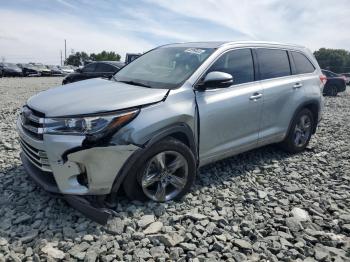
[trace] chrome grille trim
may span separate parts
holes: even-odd
[[[50,172],[52,172],[47,155],[45,151],[39,150],[30,145],[22,139],[20,137],[20,143],[22,150],[24,154],[31,163],[43,171]]]
[[[43,128],[36,128],[32,126],[24,124],[23,123],[22,121],[22,126],[25,130],[26,129],[31,132],[38,134],[43,134]]]
[[[29,116],[29,120],[31,120],[31,121],[39,124],[43,124],[44,122],[44,118],[41,118],[32,114],[30,115]]]
[[[25,106],[21,108],[20,117],[20,122],[24,132],[28,135],[38,140],[43,140],[44,126],[43,127],[44,121],[43,114],[34,110],[31,110],[29,107]]]
[[[34,150],[27,145],[25,143],[23,140],[20,140],[20,143],[22,147],[28,150],[31,154],[35,155],[36,158],[40,158],[39,153]]]

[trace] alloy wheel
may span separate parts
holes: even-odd
[[[140,184],[145,195],[151,199],[158,202],[162,202],[174,199],[183,190],[187,183],[188,173],[188,165],[187,161],[183,155],[178,152],[174,151],[164,151],[157,154],[150,159],[147,163],[146,168],[141,178]]]
[[[311,133],[312,123],[311,118],[307,115],[302,115],[296,125],[294,131],[294,142],[295,146],[299,147],[303,147],[306,144],[310,137]]]

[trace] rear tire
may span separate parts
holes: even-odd
[[[282,149],[288,152],[293,153],[298,153],[304,150],[307,146],[311,138],[315,123],[314,117],[312,113],[309,109],[305,108],[300,110],[293,119],[290,128],[286,137],[280,145]]]
[[[154,144],[137,160],[134,166],[133,166],[123,182],[123,188],[127,197],[132,200],[139,200],[144,201],[148,199],[158,202],[162,202],[180,199],[189,191],[195,179],[196,173],[196,165],[195,158],[191,150],[183,143],[173,138],[169,137]]]
[[[325,94],[328,96],[333,96],[333,97],[337,96],[338,92],[337,86],[332,85],[334,86],[329,86],[326,91]]]

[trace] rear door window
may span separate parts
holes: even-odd
[[[276,49],[270,49],[258,48],[257,52],[259,63],[260,74],[261,80],[274,78],[287,76],[291,75],[291,71],[289,59],[287,52],[288,51]]]
[[[296,73],[299,74],[311,73],[315,71],[315,67],[313,65],[306,56],[301,53],[291,51],[293,58],[296,70]]]
[[[254,67],[251,49],[238,49],[236,50],[228,51],[221,56],[210,68],[207,73],[211,72],[216,71],[224,72],[233,75],[233,84],[235,85],[254,81]]]

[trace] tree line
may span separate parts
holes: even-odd
[[[332,71],[336,73],[343,73],[350,72],[350,52],[344,49],[338,49],[320,48],[320,49],[314,52],[314,55],[322,69],[326,69]]]
[[[350,52],[344,49],[337,49],[321,48],[313,53],[314,54],[321,68],[329,70],[338,73],[350,72]],[[79,66],[84,65],[84,61],[120,61],[121,57],[119,54],[113,51],[103,51],[99,53],[94,53],[88,54],[85,52],[77,52],[71,55],[65,60],[65,64],[68,65]]]
[[[78,66],[84,65],[84,62],[89,61],[120,61],[121,57],[119,54],[113,51],[103,51],[99,53],[94,53],[88,54],[85,52],[77,52],[73,54],[69,55],[69,56],[65,61],[65,65],[69,65]]]

